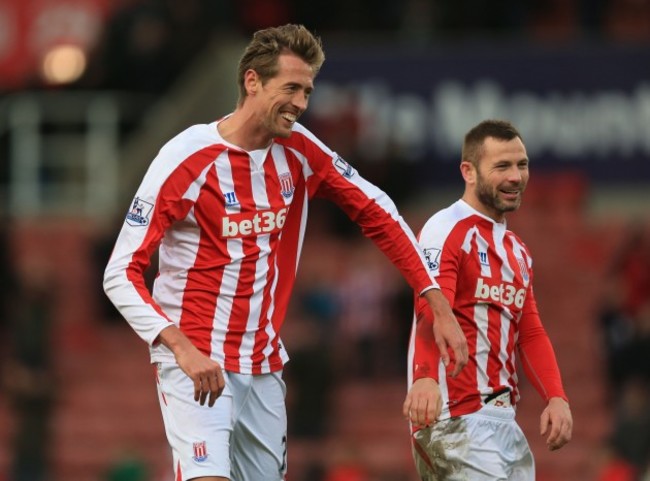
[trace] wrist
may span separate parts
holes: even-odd
[[[189,339],[174,325],[170,325],[161,331],[158,337],[158,341],[168,348],[177,356],[177,355],[194,347]]]
[[[438,386],[438,382],[435,378],[428,376],[424,376],[413,380],[413,383],[424,384],[431,384],[435,386]]]
[[[552,400],[553,401],[561,401],[568,405],[569,404],[568,397],[567,399],[566,395],[554,395],[549,398],[547,404],[550,404]]]
[[[443,315],[449,314],[451,310],[450,305],[447,299],[439,288],[435,288],[429,290],[424,293],[424,295],[431,309],[435,316],[446,317]]]
[[[413,382],[418,381],[424,379],[431,379],[437,383],[437,379],[435,376],[436,373],[432,370],[428,363],[422,363],[417,365],[413,372]]]

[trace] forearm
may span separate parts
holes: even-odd
[[[424,291],[421,296],[426,300],[433,314],[433,322],[437,319],[448,319],[449,314],[453,314],[450,304],[448,300],[440,288],[431,288]]]
[[[172,324],[162,330],[161,330],[156,340],[171,350],[174,354],[177,357],[189,351],[196,349],[187,336],[178,328]]]
[[[337,204],[361,229],[363,235],[372,241],[399,271],[414,291],[420,293],[431,287],[438,287],[437,282],[430,277],[422,250],[412,230],[402,217],[394,203],[386,193],[363,178],[357,173],[346,180],[335,168],[331,173],[327,175],[319,190],[319,194]]]
[[[528,340],[519,346],[520,355],[526,376],[541,396],[546,402],[555,397],[568,401],[562,382],[559,368],[553,348],[546,334],[539,335],[532,339]]]
[[[433,327],[433,314],[428,302],[425,299],[423,295],[415,299],[416,306],[413,345],[413,362],[411,367],[413,381],[425,378],[431,378],[437,381],[440,359],[440,351],[435,341]]]
[[[161,330],[169,326],[171,322],[154,300],[142,282],[142,287],[130,281],[126,273],[107,270],[104,282],[104,289],[107,296],[123,317],[140,337],[150,345],[153,345]]]

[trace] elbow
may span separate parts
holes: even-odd
[[[112,270],[110,264],[104,271],[103,279],[102,283],[104,292],[109,299],[111,299],[111,296],[116,283],[116,276],[114,271]]]

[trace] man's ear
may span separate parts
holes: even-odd
[[[250,69],[245,72],[244,77],[244,84],[246,91],[248,95],[255,95],[259,87],[260,80],[259,76],[255,70]]]
[[[477,173],[474,164],[468,161],[462,161],[460,165],[460,169],[462,176],[464,180],[467,184],[474,184],[476,181],[476,177]]]

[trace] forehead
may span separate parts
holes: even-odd
[[[294,82],[306,85],[313,85],[314,71],[310,65],[295,54],[287,53],[283,53],[278,58],[278,68],[277,73],[274,79],[283,83],[288,82]]]
[[[519,137],[509,140],[504,140],[491,137],[487,137],[483,144],[483,149],[482,158],[495,162],[503,160],[516,161],[527,159],[527,155],[525,147],[522,141]]]

